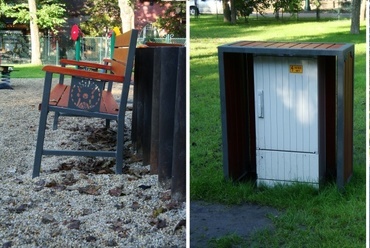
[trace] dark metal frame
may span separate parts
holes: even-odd
[[[339,188],[343,187],[351,178],[353,165],[353,91],[354,65],[354,44],[326,43],[276,42],[241,41],[224,45],[218,47],[220,84],[223,155],[223,165],[225,177],[235,180],[256,179],[255,132],[254,111],[254,95],[253,56],[258,55],[308,57],[318,57],[319,80],[318,84],[319,90],[319,138],[320,155],[319,162],[321,177],[334,177]]]

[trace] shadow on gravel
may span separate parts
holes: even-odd
[[[219,238],[230,234],[234,234],[247,240],[255,231],[264,230],[273,230],[274,226],[268,216],[277,216],[280,214],[278,210],[270,207],[248,204],[230,206],[196,201],[190,203],[190,247],[194,248],[197,247],[208,247],[210,240]]]

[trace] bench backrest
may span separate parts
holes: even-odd
[[[138,33],[138,30],[133,30],[116,36],[114,46],[113,57],[111,61],[112,71],[115,75],[125,76],[127,73],[131,75],[131,73],[133,66],[133,59],[132,59],[135,55],[136,42]]]

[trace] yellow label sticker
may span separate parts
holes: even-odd
[[[303,66],[301,65],[290,65],[290,73],[303,73]]]

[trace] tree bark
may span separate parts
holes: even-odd
[[[366,19],[366,9],[367,3],[366,5],[367,1],[366,0],[362,0],[361,5],[360,21],[365,21]]]
[[[359,34],[360,32],[360,14],[361,0],[352,0],[352,9],[351,20],[351,24],[350,33],[353,34]]]
[[[30,16],[30,24],[31,44],[31,63],[36,65],[40,65],[42,64],[40,51],[40,46],[39,29],[37,23],[36,8],[36,4],[35,0],[28,0]]]
[[[236,24],[236,11],[235,4],[235,0],[230,0],[231,10],[231,22],[232,24]]]
[[[120,14],[122,22],[122,31],[123,33],[128,31],[134,28],[134,11],[132,6],[130,6],[130,1],[128,0],[119,0]]]
[[[231,22],[231,13],[229,5],[226,0],[223,0],[224,18],[224,22]]]

